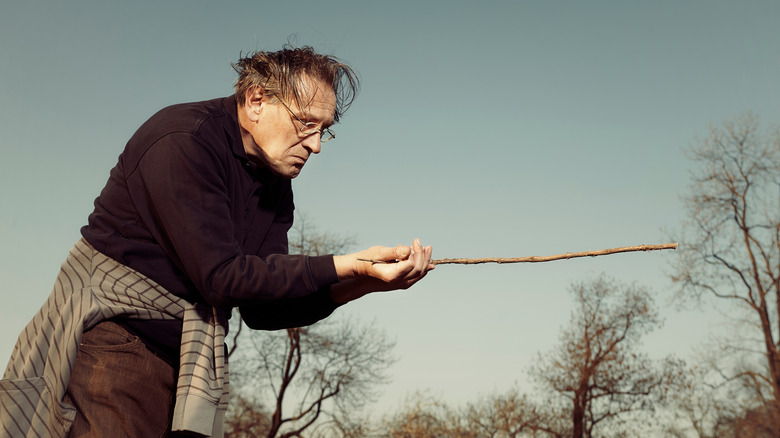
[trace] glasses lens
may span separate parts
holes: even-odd
[[[326,128],[322,130],[317,128],[317,123],[309,122],[304,124],[301,128],[301,135],[306,136],[312,135],[318,132],[321,136],[320,141],[322,142],[326,142],[335,138],[335,134],[330,130]]]

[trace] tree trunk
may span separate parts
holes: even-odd
[[[587,387],[582,385],[575,393],[573,402],[574,402],[572,413],[572,438],[583,438],[585,429],[585,410]]]

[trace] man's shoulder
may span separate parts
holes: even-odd
[[[238,127],[235,97],[231,96],[204,101],[175,104],[161,109],[140,126],[128,143],[128,147],[138,147],[144,150],[164,138],[177,137],[181,138],[186,137],[200,138],[204,143],[211,144],[233,143],[240,140],[240,131]]]
[[[153,150],[157,152],[154,157],[170,159],[186,154],[192,159],[202,156],[205,161],[220,157],[227,159],[232,158],[233,143],[241,140],[237,125],[229,111],[231,97],[198,102],[177,104],[166,107],[159,111],[143,123],[128,142],[122,155],[122,160],[129,169],[135,169],[143,157]]]
[[[195,134],[209,128],[221,127],[231,119],[229,111],[229,100],[234,100],[231,96],[203,101],[176,104],[165,107],[152,116],[141,128],[157,132],[158,134],[173,133],[178,132]]]

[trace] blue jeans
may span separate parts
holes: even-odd
[[[65,398],[66,402],[75,406],[78,412],[69,434],[70,438],[105,437],[162,437],[169,436],[177,373],[173,367],[149,351],[138,337],[131,334],[114,322],[104,321],[84,333]]]

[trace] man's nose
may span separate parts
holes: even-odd
[[[301,144],[306,148],[312,152],[310,153],[316,154],[320,153],[321,149],[321,134],[316,132],[306,137]]]

